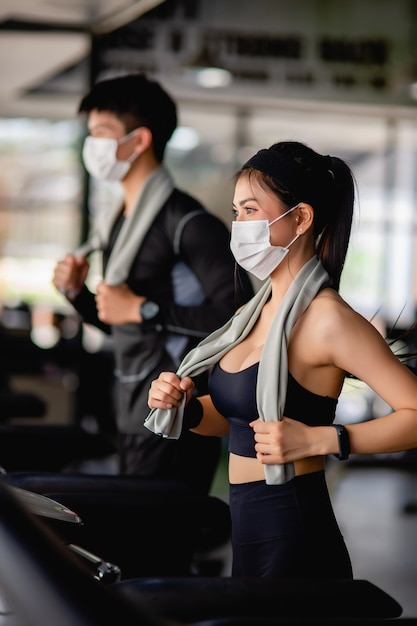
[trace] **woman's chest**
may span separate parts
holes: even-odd
[[[221,359],[221,365],[224,370],[230,372],[234,372],[239,371],[259,362],[268,334],[270,327],[270,321],[264,318],[260,318],[251,331],[243,340],[228,351]]]

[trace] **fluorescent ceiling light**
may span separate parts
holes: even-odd
[[[188,70],[187,74],[193,83],[205,88],[216,88],[229,86],[232,82],[232,74],[228,71],[224,69],[212,67],[202,67]]]

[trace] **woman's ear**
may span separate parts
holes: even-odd
[[[314,210],[311,205],[306,203],[302,203],[297,207],[296,214],[297,212],[296,219],[297,226],[296,233],[301,234],[305,232],[311,228],[314,220]]]

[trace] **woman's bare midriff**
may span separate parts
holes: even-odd
[[[231,453],[229,457],[229,482],[232,484],[237,484],[257,481],[265,479],[264,466],[258,459],[250,457],[244,457]],[[320,456],[311,457],[294,462],[295,476],[323,470],[325,462],[325,457]]]

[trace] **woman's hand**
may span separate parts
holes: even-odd
[[[249,424],[254,430],[255,450],[259,461],[264,464],[280,464],[292,462],[314,456],[326,454],[332,450],[337,451],[337,441],[335,429],[327,427],[310,427],[299,421],[284,417],[281,421],[265,421],[258,419]]]
[[[180,406],[181,401],[184,393],[186,393],[186,404],[190,400],[195,386],[191,378],[187,377],[180,379],[174,372],[162,372],[157,379],[152,382],[148,396],[148,405],[151,409],[156,408],[169,409]]]

